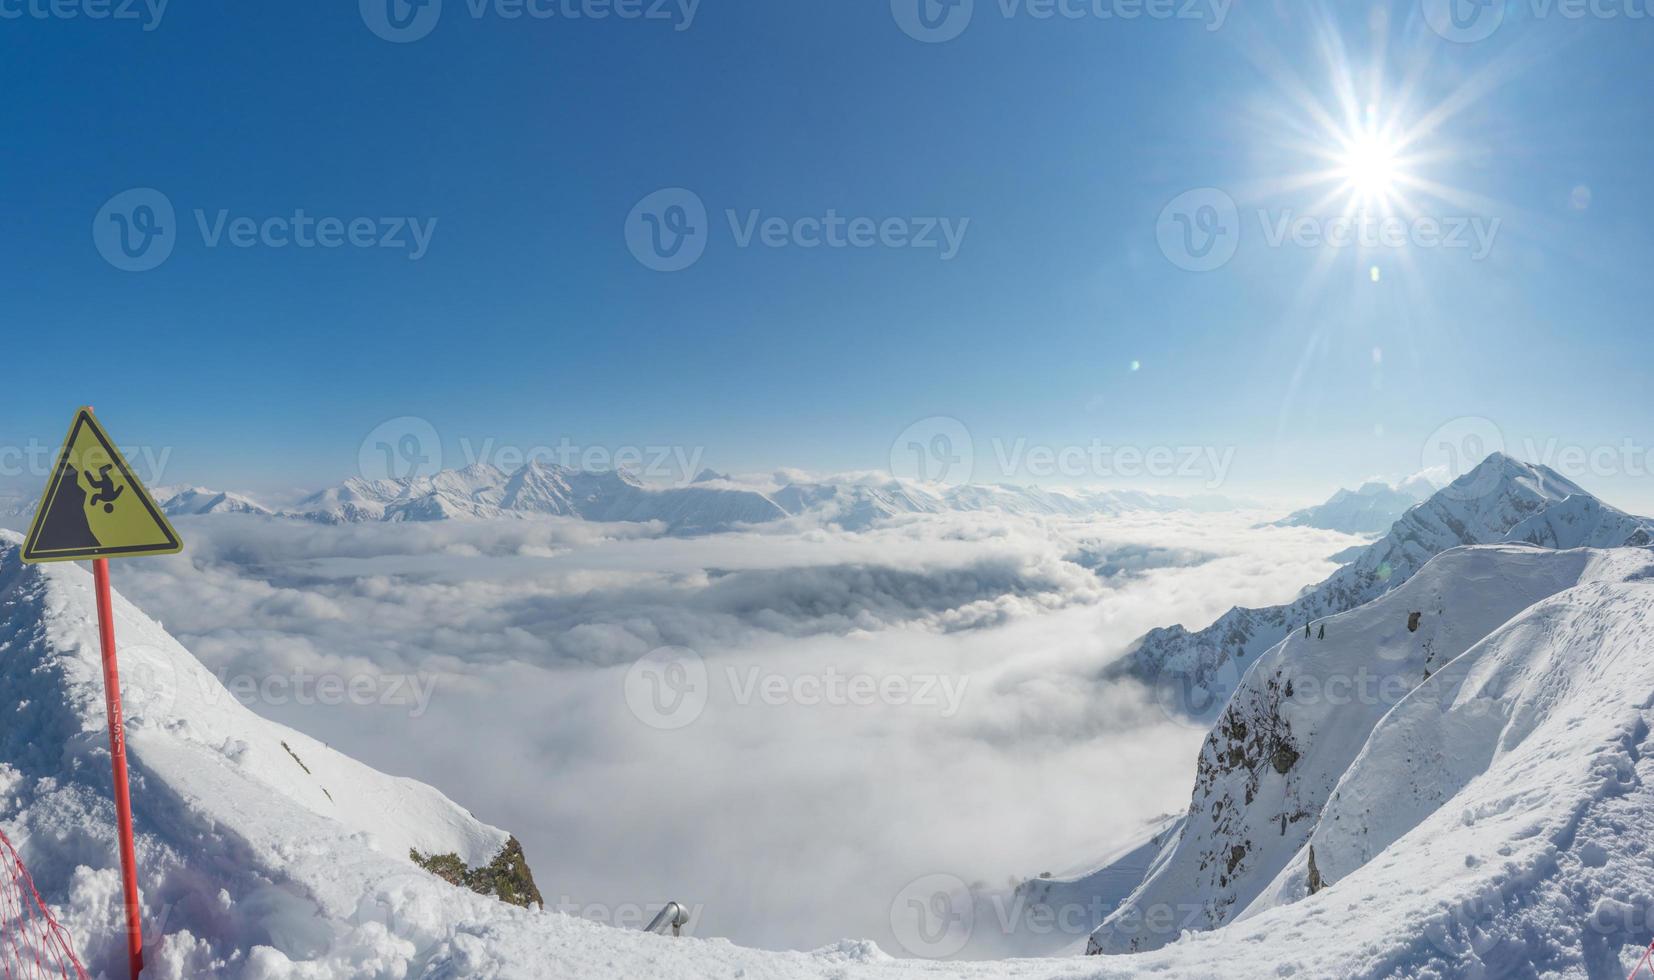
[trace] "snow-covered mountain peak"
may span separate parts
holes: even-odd
[[[1571,495],[1586,493],[1582,488],[1545,465],[1525,462],[1502,452],[1496,452],[1439,491],[1432,499],[1448,499],[1497,505],[1503,502],[1546,501],[1559,501]]]
[[[1324,581],[1308,589],[1292,603],[1261,609],[1234,608],[1203,630],[1191,632],[1180,625],[1154,630],[1139,640],[1121,668],[1158,683],[1172,676],[1203,690],[1231,660],[1243,667],[1289,632],[1311,621],[1353,609],[1401,585],[1435,556],[1455,547],[1500,543],[1518,534],[1515,540],[1566,547],[1620,547],[1645,541],[1647,522],[1612,509],[1549,468],[1496,453],[1427,500],[1408,509],[1381,538]],[[1552,519],[1542,516],[1558,505],[1563,507]]]
[[[572,492],[562,468],[532,460],[512,474],[505,481],[499,504],[503,510],[570,516],[576,513],[572,498]]]
[[[197,516],[228,513],[270,515],[273,511],[254,500],[241,494],[217,491],[202,487],[192,487],[163,496],[156,494],[157,502],[168,516]]]

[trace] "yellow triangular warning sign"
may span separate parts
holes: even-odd
[[[78,412],[34,516],[21,560],[31,563],[178,553],[182,548],[182,541],[92,414],[89,408]]]

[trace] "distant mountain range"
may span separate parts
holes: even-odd
[[[158,486],[150,489],[153,497],[167,516],[197,516],[215,514],[242,514],[275,515],[273,510],[245,495],[196,487]],[[18,497],[0,498],[0,518],[8,518],[8,524],[24,524],[33,514],[37,501]]]
[[[591,471],[533,461],[511,472],[483,463],[424,477],[380,480],[353,478],[304,497],[289,508],[270,507],[248,496],[200,487],[163,486],[152,489],[159,506],[170,516],[249,514],[328,524],[470,521],[558,516],[597,522],[661,523],[674,534],[708,533],[808,516],[843,530],[862,530],[901,515],[984,512],[1031,516],[1082,517],[1115,515],[1135,511],[1226,511],[1245,505],[1216,495],[1180,497],[1135,491],[1095,491],[988,485],[933,487],[897,480],[793,481],[758,489],[708,469],[684,487],[650,487],[624,471]],[[14,499],[0,505],[0,515],[22,524],[32,512],[33,502]]]
[[[1340,489],[1326,503],[1294,512],[1273,525],[1281,527],[1309,527],[1353,534],[1382,534],[1409,509],[1428,498],[1440,488],[1425,476],[1416,476],[1394,486],[1380,481],[1370,481],[1356,490]]]
[[[475,464],[459,470],[446,470],[429,477],[372,481],[356,478],[306,497],[282,515],[326,524],[493,519],[530,516],[562,516],[594,521],[662,522],[677,533],[704,532],[783,519],[789,514],[763,494],[709,483],[662,489],[650,488],[621,471],[588,471],[533,461],[510,473],[488,464]]]

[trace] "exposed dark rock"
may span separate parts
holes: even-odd
[[[1271,764],[1277,773],[1285,775],[1297,761],[1300,755],[1290,743],[1283,740],[1277,743],[1271,756]]]
[[[513,835],[486,866],[470,868],[455,853],[423,855],[415,849],[410,849],[410,858],[418,865],[454,885],[467,888],[480,894],[493,896],[506,903],[526,908],[533,904],[543,907],[543,899],[536,885],[520,844]]]

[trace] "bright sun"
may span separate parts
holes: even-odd
[[[1399,173],[1399,148],[1396,143],[1375,133],[1368,132],[1356,135],[1346,140],[1339,157],[1338,173],[1356,197],[1370,201],[1387,199],[1394,190]]]

